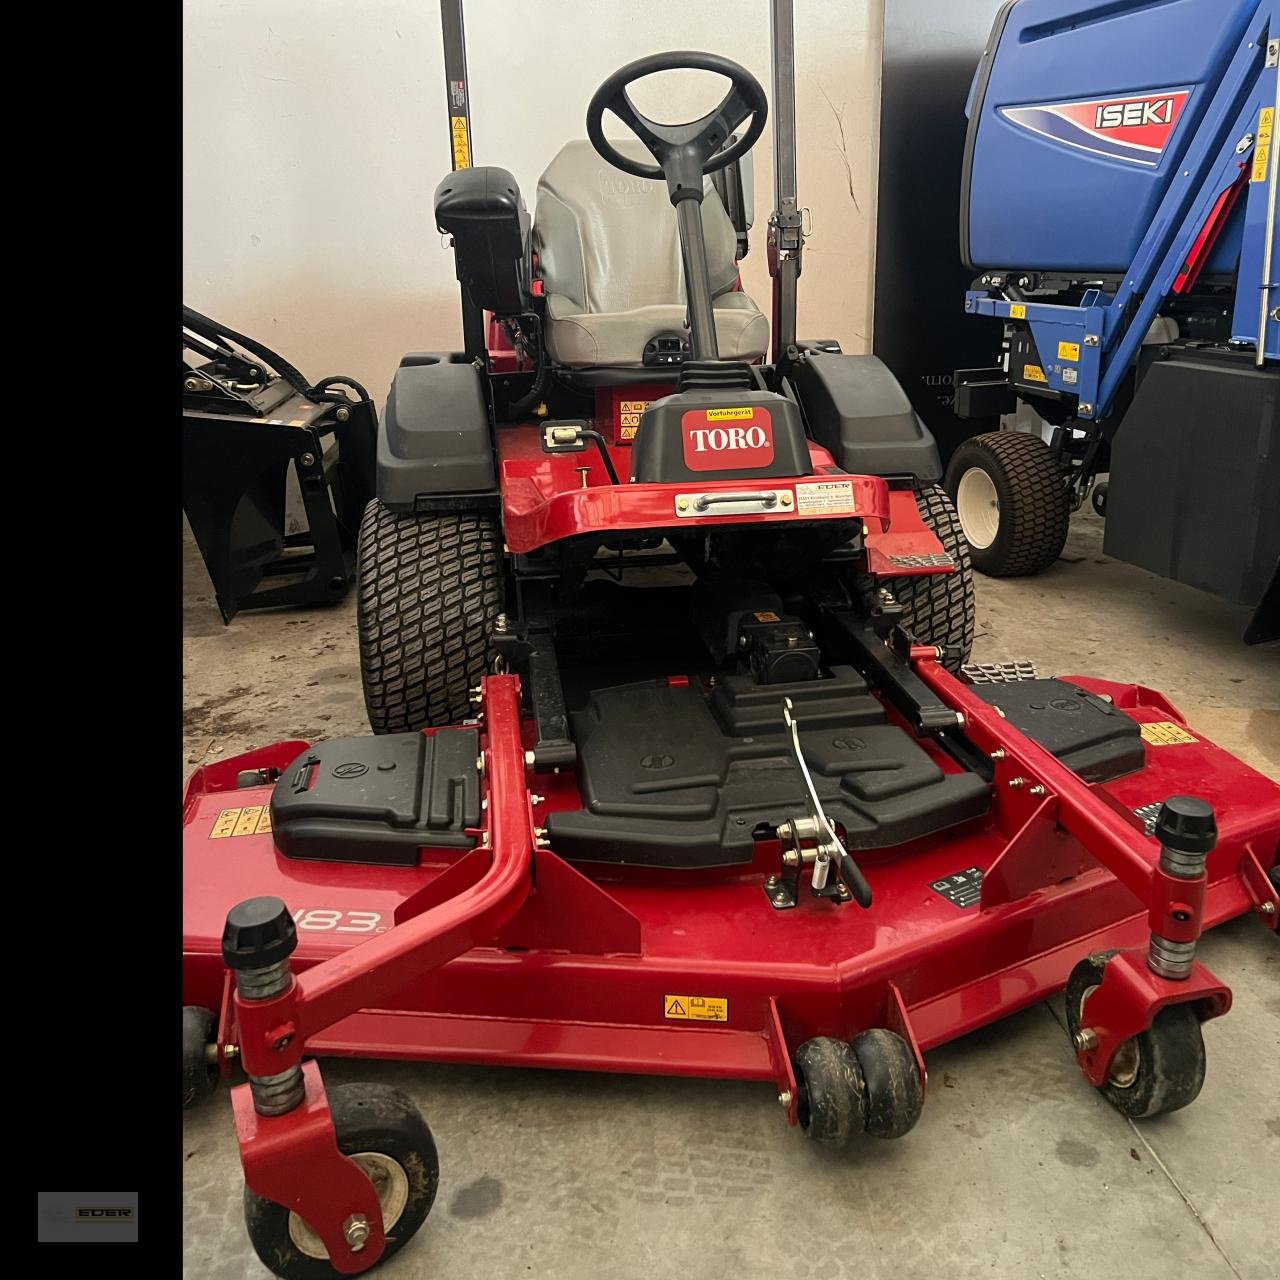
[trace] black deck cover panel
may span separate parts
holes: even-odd
[[[748,863],[753,855],[753,828],[806,815],[803,784],[791,754],[782,717],[782,698],[791,696],[804,754],[828,817],[845,828],[850,850],[894,846],[987,812],[990,801],[988,785],[972,773],[945,775],[905,730],[887,723],[883,709],[853,669],[836,667],[828,679],[762,687],[748,677],[724,676],[709,701],[699,685],[670,686],[663,680],[599,689],[572,719],[584,809],[548,815],[547,824],[555,852],[569,859],[686,868]]]

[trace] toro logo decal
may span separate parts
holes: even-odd
[[[716,408],[686,411],[682,418],[684,464],[692,471],[736,470],[770,465],[774,457],[771,416],[768,409],[757,406]]]
[[[1069,146],[1113,159],[1155,168],[1191,92],[1184,89],[1166,89],[1137,96],[1000,108],[1000,114],[1015,125]]]

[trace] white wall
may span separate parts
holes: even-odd
[[[430,0],[186,0],[184,42],[184,302],[274,346],[313,379],[341,372],[357,377],[381,402],[400,354],[410,349],[444,349],[461,344],[453,260],[431,222],[431,192],[450,166],[438,6]],[[674,48],[706,49],[743,63],[771,90],[767,0],[524,0],[468,0],[466,12],[474,161],[512,169],[532,210],[537,176],[565,139],[585,136],[584,113],[593,90],[617,67],[641,55]],[[796,0],[800,195],[813,214],[800,293],[800,334],[839,338],[847,351],[865,350],[870,327],[882,0]],[[745,288],[768,311],[764,226],[772,203],[771,132],[755,147],[757,224],[744,270]],[[637,105],[669,120],[707,100],[706,85],[692,81],[681,89],[674,74],[642,84]],[[835,112],[843,113],[843,149]]]

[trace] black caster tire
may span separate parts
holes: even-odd
[[[887,1029],[873,1028],[859,1034],[851,1044],[860,1067],[865,1086],[866,1108],[866,1131],[873,1136],[886,1139],[899,1138],[911,1130],[919,1119],[923,1104],[923,1086],[915,1057],[909,1045],[902,1037]]]
[[[797,1110],[800,1126],[807,1137],[821,1144],[841,1148],[846,1146],[852,1136],[864,1128],[866,1115],[863,1079],[858,1060],[849,1044],[833,1038],[817,1037],[800,1045],[794,1057],[799,1093]]]
[[[888,579],[885,583],[904,610],[902,624],[917,643],[944,647],[949,653],[943,665],[954,674],[970,659],[975,633],[975,590],[968,545],[951,499],[941,485],[921,486],[916,492],[921,519],[937,537],[956,566],[955,572]]]
[[[946,468],[945,487],[957,511],[974,568],[991,577],[1007,577],[1037,574],[1054,563],[1060,556],[1068,535],[1070,499],[1065,476],[1057,458],[1039,436],[1022,432],[1002,431],[981,434],[960,444]]]
[[[383,1208],[386,1244],[380,1263],[398,1252],[425,1222],[435,1198],[439,1180],[438,1156],[430,1129],[410,1099],[399,1090],[380,1084],[347,1084],[330,1088],[328,1098],[340,1152],[353,1157],[373,1180]],[[244,1209],[248,1234],[259,1259],[280,1280],[335,1280],[340,1275],[331,1265],[323,1244],[303,1219],[281,1205],[260,1196],[245,1186]]]
[[[357,621],[362,681],[369,722],[375,734],[411,732],[429,725],[455,725],[474,713],[469,692],[487,672],[489,633],[504,604],[505,586],[501,530],[497,519],[486,514],[397,514],[375,500],[367,506],[359,532],[357,552]]]
[[[1091,495],[1091,503],[1096,514],[1105,519],[1107,513],[1108,483],[1103,481],[1095,486]]]
[[[1206,1058],[1199,1018],[1189,1003],[1169,1006],[1157,1013],[1150,1028],[1122,1044],[1114,1056],[1108,1079],[1098,1090],[1124,1115],[1140,1120],[1171,1112],[1189,1105],[1199,1095],[1205,1078]],[[1065,994],[1065,1008],[1068,1031],[1072,1044],[1082,1027],[1087,1025],[1087,999],[1101,983],[1104,967],[1115,951],[1096,953],[1079,962],[1070,973]]]
[[[183,1085],[182,1104],[183,1110],[189,1109],[200,1099],[212,1093],[218,1084],[218,1072],[216,1063],[209,1063],[207,1048],[215,1042],[214,1031],[215,1019],[211,1011],[201,1007],[185,1006],[182,1011],[183,1059]]]

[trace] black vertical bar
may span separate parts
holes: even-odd
[[[463,5],[463,0],[440,0],[452,167],[454,171],[472,167],[469,82],[467,77]],[[474,303],[463,285],[461,291],[464,349],[469,359],[487,359],[483,310]]]
[[[701,200],[689,198],[678,201],[676,207],[679,235],[684,264],[691,337],[691,357],[694,361],[719,360],[718,346],[709,281],[709,269],[701,216]]]
[[[797,288],[803,245],[802,217],[798,204],[796,146],[794,21],[793,0],[771,0],[771,32],[774,150],[774,210],[770,220],[770,268],[773,279],[772,345],[774,362],[778,362],[796,341],[797,323]]]

